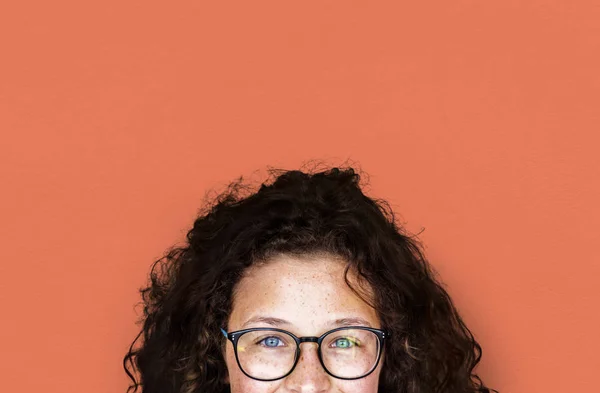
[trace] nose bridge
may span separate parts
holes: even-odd
[[[318,337],[312,336],[308,336],[306,337],[300,337],[299,340],[300,343],[307,342],[311,342],[318,343]]]
[[[296,393],[321,393],[329,390],[331,384],[329,376],[324,369],[318,357],[318,346],[308,345],[300,346],[299,344],[300,355],[295,368],[292,372],[286,379],[285,383],[289,391]],[[305,343],[311,343],[318,344],[318,337],[301,337],[299,340],[300,344]]]

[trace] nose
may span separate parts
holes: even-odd
[[[320,393],[329,392],[331,388],[331,378],[324,369],[318,357],[318,347],[316,343],[307,342],[300,344],[300,357],[296,366],[290,375],[287,376],[284,383],[287,391],[295,393]]]

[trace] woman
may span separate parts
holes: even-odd
[[[365,197],[360,187],[360,177],[352,168],[342,169],[334,168],[316,173],[273,171],[276,180],[249,194],[241,179],[233,184],[195,220],[184,247],[173,248],[152,267],[150,286],[141,290],[144,303],[143,327],[124,359],[125,370],[134,383],[128,389],[145,393],[214,393],[337,392],[352,393],[401,392],[490,392],[472,371],[481,358],[481,348],[463,322],[447,293],[436,280],[416,241],[398,227],[388,204]],[[140,336],[143,343],[135,345]]]

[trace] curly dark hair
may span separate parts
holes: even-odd
[[[374,290],[374,304],[384,329],[391,333],[391,340],[387,341],[378,392],[434,393],[498,392],[486,387],[473,370],[480,360],[482,349],[464,323],[446,291],[434,276],[435,272],[426,260],[420,242],[400,226],[387,202],[367,197],[361,189],[361,175],[351,167],[334,167],[313,171],[269,169],[272,181],[264,182],[256,192],[241,177],[229,184],[225,191],[207,203],[188,232],[184,246],[173,246],[153,264],[148,285],[140,289],[144,308],[139,323],[142,327],[123,360],[125,371],[133,383],[127,391],[150,393],[229,393],[229,385],[225,383],[226,367],[222,352],[225,342],[219,328],[225,328],[232,304],[231,293],[246,268],[275,254],[299,255],[325,253],[342,257],[348,264],[346,269],[353,268]],[[136,345],[141,336],[143,343]]]

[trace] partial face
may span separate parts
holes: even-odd
[[[269,261],[266,265],[250,269],[245,277],[239,283],[234,294],[233,307],[228,326],[229,332],[254,327],[264,327],[284,329],[298,336],[319,336],[332,329],[343,326],[343,319],[358,319],[350,323],[354,326],[363,326],[381,328],[376,311],[358,297],[345,283],[343,273],[345,265],[338,260],[326,258],[304,259],[282,256]],[[231,393],[271,393],[282,392],[305,393],[377,393],[378,381],[383,362],[383,355],[375,371],[364,378],[353,380],[343,380],[330,376],[323,368],[318,358],[316,343],[305,342],[300,345],[301,353],[297,366],[291,374],[282,379],[267,382],[254,380],[248,377],[240,370],[236,361],[232,343],[228,340],[225,356],[229,377]],[[268,338],[265,345],[277,347],[280,343]],[[353,286],[358,289],[359,285],[349,272],[349,279]],[[341,347],[347,346],[349,342],[337,341]],[[272,319],[284,320],[288,322],[276,321]]]

